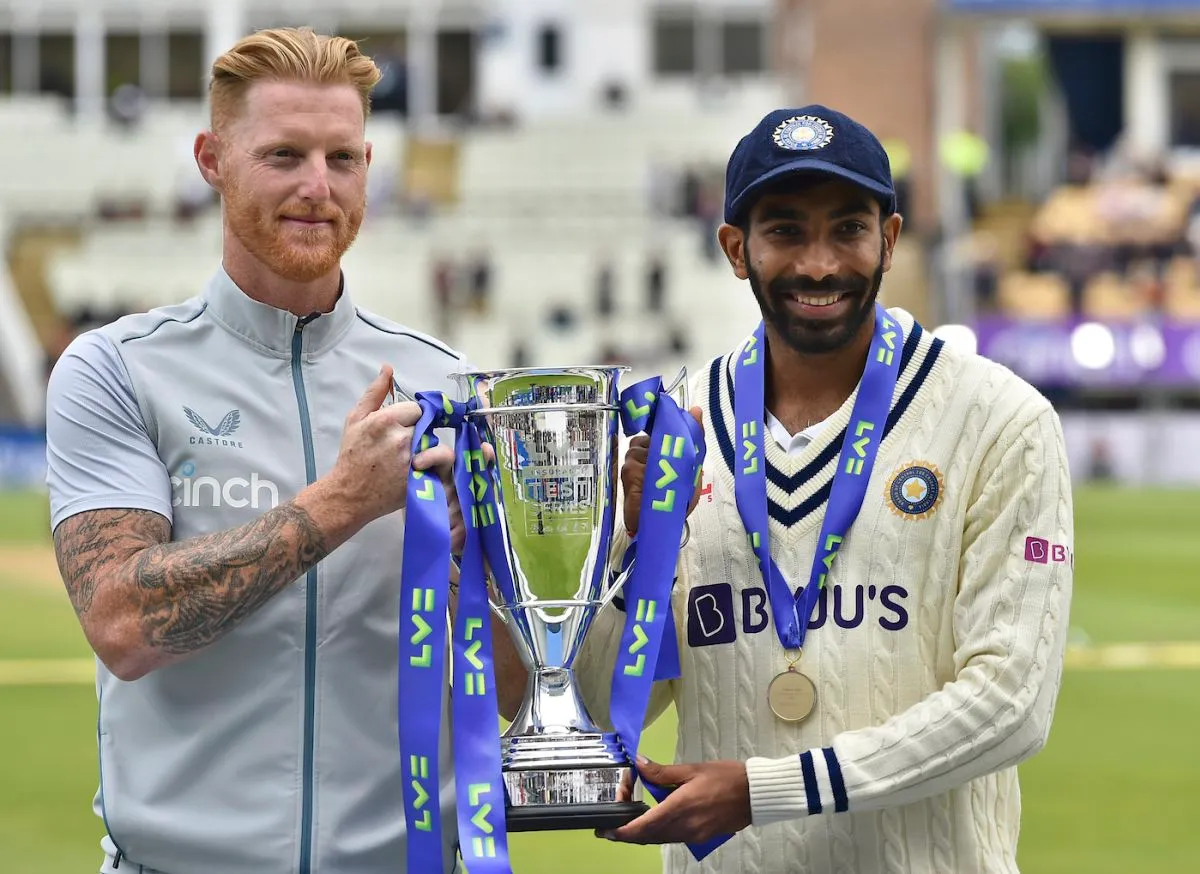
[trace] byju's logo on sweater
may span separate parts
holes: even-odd
[[[239,428],[241,423],[240,411],[236,409],[228,411],[215,427],[210,425],[200,414],[185,405],[183,409],[188,420],[203,436],[191,436],[189,441],[190,445],[217,445],[238,448],[244,448],[240,441],[229,439]]]
[[[694,648],[733,643],[738,633],[757,634],[770,629],[771,610],[766,589],[758,586],[740,590],[740,610],[735,609],[735,594],[729,582],[694,587],[689,593],[687,616],[687,644]],[[902,586],[890,585],[881,588],[874,585],[835,586],[823,588],[808,626],[810,630],[817,630],[830,621],[842,629],[854,629],[874,620],[880,628],[889,631],[898,631],[907,627],[910,619],[906,602],[910,592]]]
[[[733,642],[736,636],[732,587],[727,583],[695,587],[689,593],[687,631],[689,644],[692,648]]]

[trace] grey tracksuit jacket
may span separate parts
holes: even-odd
[[[122,682],[97,662],[100,786],[93,805],[105,823],[106,870],[181,874],[392,874],[404,870],[405,830],[396,719],[398,706],[445,707],[447,703],[410,701],[397,688],[397,651],[403,512],[376,520],[208,649],[133,682]],[[128,506],[158,512],[172,521],[175,541],[239,526],[289,498],[331,469],[338,455],[345,418],[385,362],[393,365],[402,391],[441,390],[458,397],[450,374],[465,367],[458,355],[436,341],[356,308],[345,290],[332,312],[305,320],[251,300],[220,270],[199,298],[128,317],[78,338],[54,368],[48,391],[47,444],[52,526],[78,511]],[[448,741],[443,733],[441,775],[447,860],[456,841]]]

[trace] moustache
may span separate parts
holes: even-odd
[[[322,208],[314,209],[302,207],[287,209],[282,210],[282,216],[299,220],[336,222],[341,219],[341,212],[333,208]]]
[[[864,294],[869,288],[869,280],[865,277],[828,277],[819,281],[806,276],[777,278],[768,283],[768,290],[773,297],[803,293],[820,294]]]

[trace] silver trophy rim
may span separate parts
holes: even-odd
[[[515,378],[523,376],[590,375],[603,372],[616,376],[629,372],[633,369],[627,365],[574,365],[561,367],[535,366],[484,370],[457,371],[450,374],[451,379],[469,384],[475,381],[492,381],[498,378]],[[484,415],[522,413],[553,412],[568,410],[579,412],[620,412],[620,406],[613,404],[594,404],[542,403],[540,404],[491,406],[478,408],[467,413],[469,418],[477,418]],[[470,385],[471,393],[479,397],[474,385]]]
[[[498,609],[508,612],[532,609],[537,610],[544,609],[565,609],[575,607],[595,607],[604,603],[602,597],[590,600],[584,599],[572,599],[540,600],[529,602],[521,602],[511,605],[506,602],[496,605]]]
[[[516,405],[484,407],[469,411],[466,415],[477,417],[484,414],[531,413],[542,412],[569,411],[578,412],[610,412],[619,411],[620,407],[608,404],[532,404],[530,405]]]
[[[562,367],[546,366],[532,366],[508,368],[480,369],[465,371],[455,371],[449,375],[453,378],[468,378],[472,377],[483,378],[501,376],[546,375],[604,371],[620,373],[628,373],[633,369],[628,365],[571,365]]]

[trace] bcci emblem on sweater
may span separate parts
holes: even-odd
[[[887,488],[887,496],[889,500],[889,509],[903,518],[914,520],[929,518],[936,511],[942,500],[944,489],[944,480],[937,467],[927,462],[914,462],[898,469],[890,479]]]

